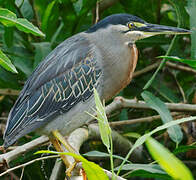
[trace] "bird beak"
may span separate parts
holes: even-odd
[[[191,32],[192,31],[180,28],[173,27],[161,25],[152,24],[146,23],[145,26],[143,26],[139,28],[141,32],[142,31],[145,35],[150,36],[152,36],[162,34],[190,34]]]

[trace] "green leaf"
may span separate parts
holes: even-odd
[[[55,1],[50,2],[45,11],[43,17],[42,22],[42,26],[41,26],[43,31],[46,32],[48,26],[49,20],[53,12],[53,10],[52,12],[54,5],[55,7],[56,1],[57,0],[53,0]]]
[[[178,120],[168,122],[163,125],[159,126],[150,132],[146,134],[145,134],[138,139],[137,139],[135,143],[132,147],[130,151],[128,153],[126,157],[122,163],[117,173],[117,175],[119,174],[122,167],[126,161],[130,156],[133,151],[144,143],[148,137],[149,137],[153,134],[159,131],[166,129],[175,125],[190,121],[196,120],[196,116],[192,116],[194,117],[183,118]]]
[[[136,170],[134,171],[130,171],[129,175],[127,175],[127,178],[131,179],[132,177],[136,177],[136,176],[141,178],[142,177],[145,179],[151,179],[155,180],[153,179],[160,180],[173,180],[168,174],[152,173],[149,172],[144,170]]]
[[[109,180],[108,176],[105,173],[102,168],[93,162],[91,162],[86,159],[80,155],[75,154],[71,153],[62,152],[58,152],[46,150],[41,150],[43,151],[39,151],[34,154],[37,154],[44,153],[66,155],[72,156],[73,158],[78,160],[82,162],[82,165],[84,169],[89,180]]]
[[[37,36],[40,36],[45,37],[45,36],[40,30],[27,20],[23,18],[18,18],[16,22],[16,26],[19,30],[24,32],[27,33],[31,33]]]
[[[98,94],[95,88],[94,90],[94,95],[97,112],[97,118],[100,132],[102,141],[105,146],[109,149],[110,147],[110,140],[109,136],[111,133],[111,129],[108,122],[107,117],[105,113],[105,109],[104,106],[103,106]]]
[[[17,16],[12,12],[6,9],[2,8],[0,8],[0,22],[4,25],[9,27],[10,26],[14,26],[16,22],[17,18]]]
[[[17,73],[17,71],[15,67],[11,62],[9,58],[0,50],[0,65],[5,68],[5,69],[14,73]]]
[[[169,175],[175,179],[180,180],[193,180],[193,177],[189,169],[176,157],[167,149],[157,141],[154,139],[150,137],[146,140],[146,145],[149,151],[152,156],[160,165]]]
[[[186,152],[190,150],[196,149],[196,146],[194,145],[188,145],[190,146],[186,145],[182,145],[180,146],[173,151],[174,155],[175,154]]]
[[[165,104],[158,98],[154,96],[154,95],[147,91],[145,91],[141,94],[143,98],[144,99],[148,106],[157,111],[161,117],[162,121],[164,124],[168,122],[173,121],[172,116],[171,116],[169,111]],[[174,142],[179,143],[180,143],[183,137],[183,134],[179,125],[178,125],[170,127],[168,130],[167,130],[170,137]]]
[[[85,155],[83,156],[94,157],[110,157],[110,154],[104,152],[96,151],[92,151],[88,152],[82,155]],[[124,160],[124,158],[120,156],[116,155],[112,155],[114,159],[115,158],[119,159]],[[129,162],[131,161],[126,161]]]
[[[165,171],[162,170],[159,165],[155,164],[125,164],[124,166],[123,164],[122,170],[145,170],[145,171],[153,173],[166,174]],[[120,168],[118,167],[116,168],[114,169],[117,170]]]
[[[15,14],[7,9],[1,8],[0,9],[0,22],[4,25],[9,27],[10,26],[15,26],[20,30],[27,33],[31,33],[37,36],[41,36],[43,37],[45,36],[40,30],[27,20],[23,18],[17,18]]]
[[[160,56],[157,58],[165,58],[165,59],[179,62],[184,63],[192,67],[192,68],[196,69],[196,60],[187,59],[183,59],[175,56]]]

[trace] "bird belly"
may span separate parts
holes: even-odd
[[[50,136],[51,132],[55,130],[57,130],[63,135],[67,135],[77,128],[87,123],[93,119],[87,112],[93,114],[93,112],[92,108],[95,107],[94,96],[91,96],[90,99],[89,99],[84,102],[80,102],[76,105],[70,110],[64,114],[62,114],[55,118],[43,127],[37,130],[37,133],[40,134],[44,134],[48,136]]]

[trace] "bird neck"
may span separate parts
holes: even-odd
[[[97,52],[99,50],[103,68],[103,99],[108,100],[112,97],[116,95],[120,90],[128,85],[131,79],[137,63],[137,50],[135,44],[130,42],[126,42],[126,40],[117,35],[118,36],[114,36],[114,34],[101,33],[101,34],[96,33],[95,35],[91,34],[90,35],[91,37],[89,38],[91,42],[92,43],[96,46]]]

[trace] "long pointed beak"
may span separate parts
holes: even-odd
[[[167,26],[161,25],[152,24],[146,23],[145,26],[140,27],[139,30],[144,32],[144,33],[148,35],[152,35],[153,37],[153,35],[164,34],[190,34],[191,32],[192,31],[180,28]]]

